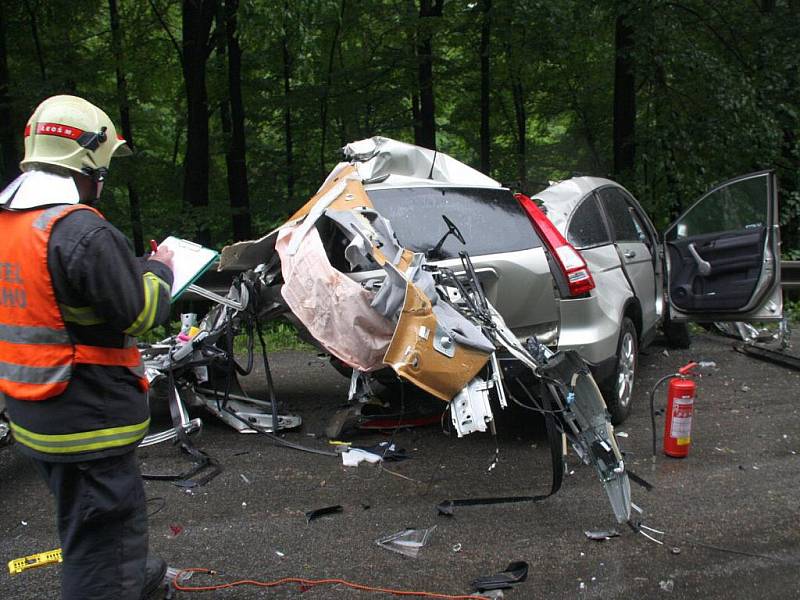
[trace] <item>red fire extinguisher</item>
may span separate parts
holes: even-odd
[[[653,430],[653,457],[655,457],[656,449],[655,418],[653,399],[656,388],[665,380],[669,380],[664,429],[663,448],[664,454],[671,457],[682,458],[688,455],[691,444],[691,431],[694,403],[696,392],[696,383],[692,378],[694,369],[699,365],[695,362],[690,362],[679,369],[677,373],[665,377],[658,381],[651,391],[650,397],[651,403],[651,418]]]

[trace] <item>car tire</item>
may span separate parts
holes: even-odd
[[[662,330],[668,346],[675,349],[687,349],[691,346],[691,342],[688,323],[672,322],[667,315],[664,320],[662,326]]]
[[[621,324],[620,333],[617,347],[616,362],[613,376],[608,379],[601,388],[613,424],[617,425],[622,423],[627,417],[630,411],[636,372],[638,365],[638,335],[633,321],[628,317],[624,317]]]

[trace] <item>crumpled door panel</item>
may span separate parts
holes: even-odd
[[[407,283],[405,301],[391,342],[383,361],[393,368],[397,374],[424,390],[442,400],[449,401],[479,372],[488,361],[491,353],[467,347],[459,343],[439,327],[430,300],[412,284]]]

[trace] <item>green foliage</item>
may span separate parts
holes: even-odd
[[[491,9],[490,74],[491,176],[533,194],[552,181],[578,173],[605,176],[612,172],[615,24],[620,15],[633,28],[636,89],[636,169],[621,182],[634,191],[661,226],[715,183],[741,173],[766,168],[777,168],[781,185],[781,222],[784,255],[795,257],[800,250],[800,35],[800,5],[795,1],[688,0],[546,1],[493,0]],[[416,36],[423,30],[433,33],[434,86],[439,148],[473,165],[478,164],[480,141],[480,2],[447,1],[442,18],[420,19],[418,1],[359,0],[240,0],[238,16],[247,143],[247,160],[253,233],[260,236],[282,221],[315,192],[345,143],[377,134],[414,141],[412,100],[417,92]],[[210,133],[210,207],[191,211],[182,202],[183,166],[186,141],[186,103],[180,51],[182,4],[176,0],[118,0],[136,156],[114,162],[101,209],[128,234],[132,229],[126,182],[134,182],[141,196],[144,237],[193,236],[200,225],[209,225],[215,247],[231,241],[231,229],[225,158],[227,138],[223,132],[219,106],[229,95],[225,57],[213,49],[206,66]],[[12,129],[19,132],[36,103],[52,93],[76,93],[103,106],[115,120],[119,112],[107,1],[30,0],[4,4]],[[524,113],[526,152],[520,156],[519,112]],[[287,148],[287,119],[293,144],[291,154]]]
[[[800,300],[784,300],[784,316],[790,319],[794,324],[800,323]]]

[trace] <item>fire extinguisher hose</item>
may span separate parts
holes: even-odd
[[[649,395],[649,396],[652,436],[652,457],[655,461],[656,453],[657,439],[655,417],[654,397],[657,389],[662,383],[674,377],[681,377],[681,374],[677,373],[673,373],[664,376],[657,381],[651,389]]]

